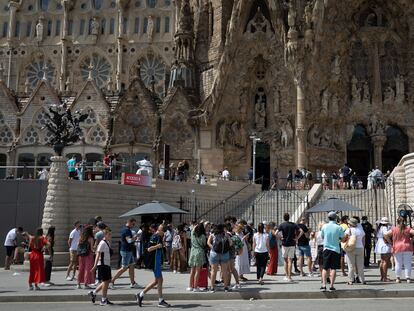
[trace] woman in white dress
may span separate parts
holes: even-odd
[[[249,253],[247,244],[247,240],[249,235],[243,232],[244,228],[243,224],[238,224],[235,230],[235,231],[237,235],[242,241],[244,245],[243,246],[243,250],[240,254],[236,256],[235,262],[235,266],[237,271],[239,275],[240,280],[245,281],[248,279],[244,277],[244,274],[249,274],[250,272],[249,257]]]
[[[392,253],[391,245],[384,240],[384,236],[391,228],[387,217],[383,217],[378,223],[377,227],[376,238],[375,253],[381,256],[381,261],[379,266],[381,277],[381,282],[389,282],[390,280],[387,275],[388,268],[391,266],[391,261],[390,261]]]

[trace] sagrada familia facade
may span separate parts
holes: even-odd
[[[162,158],[162,145],[169,144],[171,161],[188,160],[193,168],[213,174],[227,166],[234,176],[244,177],[252,164],[252,137],[260,138],[257,144],[257,171],[266,178],[275,167],[282,175],[289,169],[305,167],[311,170],[335,171],[347,161],[361,176],[374,166],[390,170],[405,153],[414,150],[413,92],[414,76],[414,3],[409,0],[89,0],[2,0],[0,7],[0,165],[46,165],[53,150],[47,145],[49,134],[44,128],[46,108],[50,105],[66,105],[69,109],[86,111],[90,115],[84,124],[82,141],[65,149],[65,154],[76,154],[90,162],[101,159],[106,150],[117,154],[127,170],[135,170],[133,163],[148,154],[154,162]]]

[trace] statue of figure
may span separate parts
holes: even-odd
[[[274,113],[276,115],[280,113],[281,112],[280,101],[280,91],[276,88],[274,88],[274,97],[273,101]]]
[[[293,140],[294,133],[291,125],[289,121],[287,120],[283,120],[281,126],[281,145],[286,148],[290,146]]]
[[[395,99],[397,104],[403,104],[405,100],[405,81],[403,75],[399,75],[395,78],[396,88],[396,95]]]
[[[232,137],[232,144],[235,146],[240,146],[240,140],[241,142],[240,136],[239,125],[238,121],[234,121],[231,125]]]
[[[385,131],[385,127],[383,123],[380,121],[376,115],[373,115],[371,119],[371,121],[368,128],[369,133],[371,136],[376,135],[384,135]]]
[[[362,101],[364,105],[369,105],[370,103],[370,93],[369,86],[367,81],[365,81],[363,87],[363,99]]]
[[[358,86],[358,81],[356,77],[354,75],[352,78],[352,104],[355,105],[360,104],[361,100],[361,90]]]
[[[320,146],[320,141],[321,141],[319,128],[318,127],[317,125],[313,125],[310,130],[308,136],[308,140],[310,145],[315,146]]]
[[[255,106],[255,116],[256,128],[259,129],[265,128],[265,127],[266,107],[263,99],[259,98],[256,103]]]
[[[37,24],[36,25],[36,38],[38,42],[44,41],[43,40],[44,32],[43,19],[44,18],[40,17]]]
[[[248,90],[245,88],[243,88],[239,97],[239,112],[241,116],[241,120],[244,122],[246,120],[247,114],[247,106],[249,102],[248,94]]]
[[[332,63],[332,67],[331,71],[332,77],[334,81],[339,81],[339,80],[341,76],[341,60],[339,55],[336,55],[335,58]]]
[[[306,25],[307,29],[311,29],[312,27],[312,13],[313,15],[312,8],[312,2],[310,2],[306,5],[304,14],[305,20]]]
[[[223,147],[226,143],[227,128],[225,123],[223,122],[220,127],[219,130],[218,137],[218,141],[219,145]]]
[[[331,116],[333,117],[337,117],[339,114],[339,99],[337,95],[335,94],[334,94],[331,99],[330,112]]]
[[[293,4],[293,1],[290,1],[289,3],[288,20],[288,25],[290,28],[294,28],[296,25],[296,11]]]
[[[392,105],[394,103],[395,97],[395,93],[392,87],[390,86],[389,86],[385,89],[384,94],[384,104],[388,105]]]
[[[330,147],[332,142],[332,136],[330,132],[331,132],[331,130],[326,128],[323,132],[320,138],[320,146],[323,147]]]
[[[99,22],[97,18],[98,17],[93,17],[91,24],[91,34],[97,36],[98,36],[99,32]]]
[[[327,89],[323,92],[321,106],[322,106],[321,110],[321,114],[324,116],[328,116],[329,107],[329,103],[331,96],[331,95],[328,89]]]
[[[148,18],[148,22],[147,33],[149,40],[152,40],[153,39],[154,31],[154,20],[153,16],[150,15]]]

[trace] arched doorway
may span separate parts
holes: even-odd
[[[373,149],[370,136],[369,136],[365,127],[359,124],[355,126],[352,138],[347,147],[347,161],[349,165],[357,175],[363,177],[367,176],[374,163],[373,154]],[[363,178],[364,182],[366,181],[366,178]]]
[[[270,148],[269,144],[260,142],[258,142],[256,148],[256,169],[255,176],[256,180],[260,178],[262,178],[262,189],[264,190],[269,188],[270,184]]]
[[[394,167],[398,164],[402,157],[409,152],[408,139],[407,135],[399,128],[393,126],[389,126],[386,130],[387,141],[386,142],[383,149],[382,156],[383,169],[385,172],[389,170],[392,171]]]

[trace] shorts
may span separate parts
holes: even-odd
[[[230,261],[230,256],[229,252],[223,254],[219,254],[213,251],[210,251],[210,256],[209,260],[211,265],[224,264]]]
[[[299,257],[311,257],[311,249],[310,245],[306,245],[308,246],[298,246],[296,250],[296,256]]]
[[[340,268],[340,257],[341,259],[340,253],[338,253],[334,251],[326,249],[323,252],[323,269],[328,270],[328,269],[332,269],[335,270]]]
[[[70,253],[70,264],[75,265],[79,264],[78,263],[78,258],[77,251],[71,250]]]
[[[9,257],[13,256],[13,253],[16,247],[17,246],[5,246],[6,250],[6,255]]]
[[[343,177],[345,183],[349,183],[351,180],[350,176],[348,175]]]
[[[289,258],[293,259],[295,256],[295,246],[282,246],[282,255],[284,259]]]
[[[130,251],[120,251],[120,254],[122,258],[121,263],[122,267],[125,268],[130,266],[134,264],[134,260],[133,253]]]
[[[162,259],[161,259],[157,257],[155,259],[154,269],[153,267],[153,272],[155,279],[159,279],[163,277],[162,274]]]
[[[111,267],[107,265],[100,265],[97,267],[98,273],[98,280],[103,281],[101,282],[109,281],[112,279],[111,272]]]
[[[77,175],[76,171],[71,171],[73,172],[69,172],[69,177],[71,178],[75,178]]]

